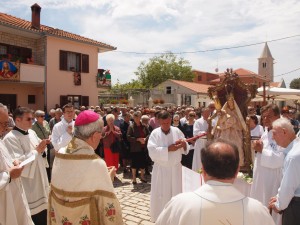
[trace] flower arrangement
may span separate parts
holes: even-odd
[[[154,99],[153,102],[155,104],[159,104],[160,102],[160,100],[158,99]]]
[[[128,104],[128,100],[126,99],[120,99],[120,103],[123,104]]]
[[[110,104],[117,104],[119,102],[115,99],[112,99],[110,102]]]
[[[237,178],[243,179],[245,181],[249,184],[252,184],[253,180],[253,179],[249,174],[245,173],[239,172],[237,176]]]

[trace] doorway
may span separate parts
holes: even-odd
[[[17,95],[15,94],[0,94],[0,103],[1,103],[7,106],[8,110],[8,111],[12,113],[16,109],[17,103]]]

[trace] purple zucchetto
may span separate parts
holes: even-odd
[[[79,126],[86,125],[93,122],[97,121],[99,118],[99,114],[96,113],[90,110],[86,110],[79,113],[79,114],[76,119],[75,122],[75,126]]]

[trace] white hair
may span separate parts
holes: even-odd
[[[100,118],[96,121],[85,125],[79,126],[74,126],[74,136],[80,139],[85,140],[87,139],[96,132],[100,132],[101,134],[104,124],[102,118]]]
[[[282,117],[284,118],[280,118],[276,120],[272,123],[272,127],[275,128],[275,127],[277,128],[278,127],[283,128],[292,133],[294,133],[295,132],[293,126],[290,121],[289,119]]]
[[[177,118],[176,117],[180,118],[180,115],[176,114],[174,114],[173,119]]]
[[[45,114],[45,112],[41,110],[36,110],[34,114],[36,116],[34,117],[44,116]]]
[[[0,110],[7,112],[8,112],[8,110],[7,106],[1,103],[0,104]]]
[[[50,109],[49,112],[50,113],[48,114],[55,113],[55,109]]]
[[[142,115],[141,120],[149,120],[149,117],[146,115]]]
[[[106,121],[107,121],[112,118],[114,120],[115,120],[115,116],[113,114],[109,114],[107,115],[106,116]]]

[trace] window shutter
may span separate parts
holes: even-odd
[[[89,73],[89,55],[83,54],[82,55],[82,72],[85,73]]]
[[[60,55],[59,60],[60,70],[68,70],[67,65],[67,52],[65,51],[60,50]]]
[[[81,99],[81,105],[85,106],[89,106],[89,96],[82,96]]]
[[[64,95],[61,95],[60,98],[60,106],[64,106],[64,105],[68,104],[68,97]]]

